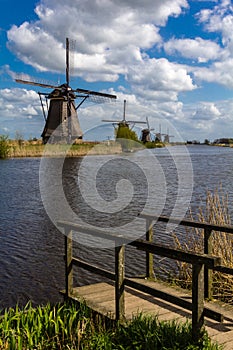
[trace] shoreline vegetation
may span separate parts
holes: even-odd
[[[7,158],[41,157],[45,156],[58,157],[62,156],[73,157],[80,157],[88,155],[99,155],[116,154],[120,154],[124,152],[134,152],[141,149],[147,148],[151,148],[164,147],[164,144],[161,142],[149,142],[145,145],[140,142],[127,139],[119,139],[119,141],[115,141],[109,140],[101,142],[79,140],[72,145],[66,144],[48,144],[44,145],[41,140],[31,140],[27,141],[23,140],[9,140],[6,136],[0,135],[0,158],[4,159]]]
[[[73,145],[63,144],[48,144],[44,145],[41,140],[34,139],[28,140],[19,139],[11,140],[5,135],[0,135],[0,159],[13,158],[42,157],[46,156],[51,157],[82,157],[88,155],[102,155],[128,153],[134,152],[146,148],[150,149],[155,148],[160,148],[177,145],[203,145],[223,147],[229,147],[233,148],[233,143],[212,143],[206,142],[202,143],[180,142],[164,143],[160,141],[151,141],[144,143],[140,141],[131,139],[123,138],[116,139],[116,141],[112,140],[103,141],[99,142],[95,141],[89,141],[77,140]]]
[[[201,339],[197,342],[192,339],[192,331],[191,322],[181,323],[177,321],[158,321],[157,316],[139,314],[133,317],[132,321],[127,321],[123,324],[112,320],[93,311],[83,303],[79,303],[72,301],[67,301],[53,306],[49,304],[42,306],[33,307],[30,302],[23,308],[16,307],[3,310],[0,320],[0,349],[18,350],[35,349],[41,350],[46,349],[60,349],[79,350],[83,349],[96,350],[140,350],[151,349],[158,350],[162,349],[197,350],[219,350],[222,348],[215,343],[212,343],[205,329],[202,330]]]

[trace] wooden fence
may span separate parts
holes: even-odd
[[[212,296],[212,280],[211,276],[213,270],[233,275],[233,269],[221,265],[221,257],[212,256],[212,231],[218,231],[233,234],[233,226],[222,226],[188,220],[181,220],[164,216],[156,217],[146,215],[142,215],[146,222],[146,239],[138,239],[134,241],[125,237],[103,232],[97,229],[89,229],[73,223],[61,221],[57,224],[64,229],[65,237],[66,286],[65,293],[66,298],[72,297],[73,293],[73,267],[78,266],[87,270],[105,277],[115,282],[115,314],[117,320],[124,320],[125,316],[125,300],[124,295],[125,287],[127,286],[170,302],[183,308],[192,311],[192,329],[194,339],[198,339],[202,327],[204,323],[204,316],[208,317],[220,322],[222,322],[222,315],[219,313],[204,307],[204,299]],[[125,245],[129,245],[146,252],[146,278],[154,277],[153,260],[154,255],[157,255],[192,264],[192,303],[186,300],[170,294],[152,288],[139,283],[125,276]],[[199,254],[185,251],[158,244],[153,242],[153,226],[160,221],[190,227],[204,229],[204,254]],[[115,249],[115,271],[113,272],[104,269],[91,264],[73,256],[72,241],[72,235],[73,231],[95,236],[114,241]]]

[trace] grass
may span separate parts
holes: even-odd
[[[222,349],[216,344],[212,344],[206,332],[203,330],[202,338],[197,344],[192,341],[191,323],[187,323],[183,324],[175,322],[159,322],[157,317],[138,315],[134,317],[132,321],[125,324],[125,325],[107,322],[102,316],[95,314],[84,304],[79,304],[72,302],[66,302],[53,306],[49,304],[33,308],[29,302],[23,309],[15,308],[6,309],[0,319],[0,349],[20,350],[33,349],[64,349],[75,350],[88,349],[99,350],[103,349],[114,350],[133,350],[179,349],[190,350],[205,349],[215,350]]]
[[[197,215],[197,219],[201,222],[207,222],[220,225],[231,225],[231,220],[228,208],[228,198],[227,194],[224,194],[220,186],[220,189],[216,189],[214,192],[208,191],[206,196],[205,205],[199,208]],[[233,269],[233,239],[231,234],[214,231],[212,233],[212,255],[221,257],[223,265]],[[213,297],[222,301],[233,304],[233,276],[228,274],[223,274],[214,270],[213,275]],[[192,228],[186,228],[186,237],[185,242],[181,242],[180,236],[174,234],[174,238],[175,246],[186,251],[192,251],[198,253],[203,253],[203,246],[204,232],[202,229]],[[176,275],[172,277],[175,282],[183,287],[191,288],[192,270],[189,264],[182,262],[177,262],[177,266]],[[190,218],[194,220],[194,216],[190,210]]]
[[[10,150],[8,139],[8,137],[3,135],[0,135],[0,159],[4,159],[7,158]]]
[[[20,143],[16,141],[8,141],[8,151],[6,157],[14,158],[17,157],[40,157],[44,156],[57,157],[66,155],[68,157],[79,157],[84,156],[88,154],[110,154],[121,153],[121,146],[115,142],[112,141],[99,143],[95,142],[80,142],[76,144],[71,145],[61,144],[49,144],[45,146],[39,141],[35,142],[31,141],[24,141]]]
[[[53,157],[63,157],[64,155],[67,157],[81,157],[87,155],[97,155],[118,154],[122,153],[122,150],[131,150],[135,151],[143,148],[144,147],[151,148],[164,146],[159,143],[149,142],[144,145],[140,142],[136,142],[130,139],[121,139],[117,141],[94,142],[90,141],[79,141],[73,145],[63,144],[49,144],[45,145],[39,140],[36,141],[32,140],[28,141],[22,140],[9,140],[7,136],[0,135],[0,158],[40,157],[44,156]]]

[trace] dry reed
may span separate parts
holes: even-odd
[[[199,208],[197,215],[197,219],[201,222],[222,225],[231,225],[231,220],[228,208],[228,195],[224,193],[221,187],[213,192],[207,190],[205,205]],[[212,255],[221,257],[223,265],[233,269],[233,238],[231,234],[223,233],[225,232],[212,231]],[[204,229],[190,228],[186,227],[186,237],[185,242],[181,242],[181,238],[175,232],[173,235],[175,246],[186,251],[190,251],[198,253],[203,253],[204,239]],[[233,305],[233,276],[215,271],[213,273],[213,297],[229,303]],[[176,284],[186,288],[191,288],[192,278],[192,269],[189,264],[182,262],[177,262],[177,267],[175,275],[173,279]],[[189,218],[193,220],[195,219],[191,209],[189,212]]]

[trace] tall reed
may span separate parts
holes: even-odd
[[[229,214],[228,195],[224,193],[220,185],[220,188],[213,191],[207,191],[205,205],[200,207],[196,216],[195,217],[191,209],[189,213],[189,218],[193,220],[197,218],[199,222],[221,225],[231,225],[231,219]],[[233,269],[233,236],[230,234],[222,232],[212,231],[212,254],[221,257],[223,265]],[[203,253],[204,241],[204,230],[196,228],[186,228],[186,235],[185,242],[181,242],[181,236],[175,233],[173,235],[175,246],[186,251],[190,251],[198,253]],[[233,304],[233,276],[214,271],[213,276],[213,296],[229,303]],[[191,287],[192,270],[189,264],[181,262],[177,262],[176,276],[174,276],[174,281],[178,284],[188,288]]]

